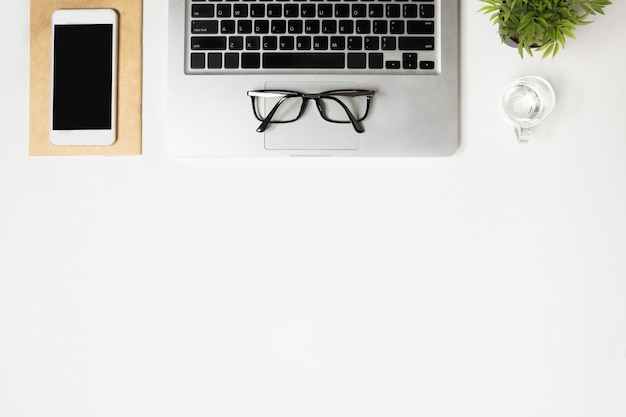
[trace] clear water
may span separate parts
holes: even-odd
[[[545,107],[541,97],[536,90],[527,85],[519,84],[512,87],[505,96],[504,101],[504,105],[506,112],[514,124],[521,126],[526,126],[531,125],[540,119]]]
[[[516,127],[529,128],[544,120],[551,112],[555,103],[555,98],[553,90],[546,80],[539,77],[527,76],[519,79],[509,85],[505,91],[502,102],[502,108],[505,118]]]

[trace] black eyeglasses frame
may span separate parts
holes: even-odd
[[[258,120],[262,122],[256,130],[258,132],[264,132],[271,123],[288,123],[293,122],[299,119],[305,111],[308,100],[314,100],[317,108],[322,118],[328,122],[337,123],[351,123],[357,133],[363,133],[365,130],[361,123],[367,116],[369,112],[372,98],[376,93],[370,90],[344,89],[342,90],[332,90],[314,94],[303,93],[295,91],[281,90],[254,90],[248,91],[247,95],[251,98],[254,115]],[[273,121],[272,119],[280,106],[285,101],[291,98],[302,98],[302,103],[298,114],[293,120],[283,121]],[[349,109],[338,97],[361,97],[366,96],[366,108],[362,117],[357,118]],[[333,120],[328,117],[324,108],[323,99],[333,100],[341,106],[350,120],[343,121]],[[259,114],[256,104],[257,98],[268,97],[277,97],[282,96],[265,118]]]

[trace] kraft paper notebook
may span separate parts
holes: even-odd
[[[30,131],[29,152],[31,156],[62,155],[141,155],[142,113],[142,0],[31,0],[30,5]],[[119,17],[118,76],[117,103],[117,139],[111,146],[56,146],[51,143],[49,137],[50,113],[51,17],[56,9],[87,9],[89,8],[103,8],[117,10]]]

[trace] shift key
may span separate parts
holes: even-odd
[[[408,51],[429,50],[434,50],[434,41],[435,43],[434,37],[399,37],[398,44],[398,50]]]
[[[205,36],[201,37],[191,37],[191,50],[226,50],[227,41],[226,37],[222,36]]]

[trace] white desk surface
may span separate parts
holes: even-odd
[[[166,152],[163,121],[165,103],[167,0],[145,0],[144,155],[140,157],[28,158],[28,2],[2,0],[0,95],[0,417],[85,416],[347,417],[352,416],[578,417],[626,415],[626,83],[626,1],[616,0],[594,24],[581,29],[556,60],[519,59],[515,50],[502,46],[476,0],[462,2],[462,144],[456,156],[440,159],[177,159]],[[512,130],[499,118],[497,102],[507,81],[522,74],[544,75],[555,85],[558,106],[527,146],[516,144]]]

